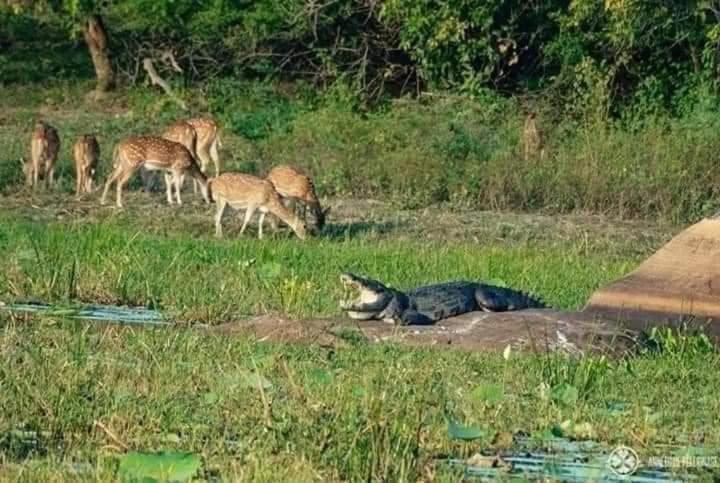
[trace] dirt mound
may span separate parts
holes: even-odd
[[[444,347],[471,350],[502,350],[509,345],[515,350],[536,352],[557,351],[572,353],[622,353],[637,346],[639,333],[653,325],[676,325],[689,322],[688,317],[694,317],[694,326],[705,325],[706,333],[720,339],[720,310],[720,219],[705,219],[680,233],[628,275],[595,292],[582,312],[546,310],[527,310],[499,313],[473,312],[441,321],[436,325],[425,327],[416,326],[398,327],[375,321],[359,322],[346,319],[314,319],[297,321],[278,316],[262,316],[215,327],[209,330],[225,333],[250,333],[262,340],[311,342],[330,345],[345,345],[349,331],[356,331],[362,338],[371,342],[394,342],[408,345]]]
[[[617,324],[602,321],[593,315],[580,312],[565,312],[546,309],[535,309],[498,313],[473,312],[442,320],[435,325],[399,327],[379,321],[366,321],[360,322],[349,319],[310,319],[298,321],[275,315],[266,315],[206,328],[212,332],[223,334],[250,334],[262,341],[267,340],[279,342],[301,342],[335,346],[346,346],[353,340],[361,339],[371,343],[390,342],[413,346],[425,346],[467,350],[503,350],[510,345],[513,351],[528,352],[561,352],[576,355],[591,353],[622,353],[635,347],[636,341],[632,333],[626,331]]]
[[[656,326],[659,322],[674,325],[693,319],[695,325],[705,325],[708,333],[720,338],[720,324],[714,322],[720,321],[720,219],[705,219],[681,232],[628,275],[596,291],[591,297],[583,311],[607,318],[626,321],[625,326],[643,330],[652,323]]]

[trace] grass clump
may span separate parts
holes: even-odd
[[[492,447],[493,434],[521,432],[540,439],[564,421],[573,421],[576,427],[592,428],[596,440],[609,448],[625,443],[637,449],[643,458],[661,451],[700,445],[716,449],[720,439],[713,417],[720,408],[714,392],[720,383],[716,352],[684,353],[682,375],[676,371],[677,358],[651,353],[628,362],[588,359],[582,361],[511,354],[507,361],[500,355],[366,345],[332,350],[316,346],[258,344],[251,339],[200,334],[196,331],[138,330],[70,323],[30,324],[1,318],[0,323],[0,373],[2,380],[0,423],[0,478],[15,478],[22,472],[61,481],[76,479],[80,469],[91,479],[110,481],[124,452],[188,452],[201,456],[206,477],[213,475],[232,480],[275,481],[279,478],[338,480],[416,480],[431,472],[443,482],[459,476],[433,459],[448,455],[466,459],[481,448]],[[481,429],[486,438],[458,442],[448,433],[447,410],[465,426]],[[498,386],[502,391],[477,389]]]

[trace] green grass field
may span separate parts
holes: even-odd
[[[415,480],[433,475],[437,481],[455,481],[461,473],[435,460],[444,456],[467,457],[481,450],[502,449],[503,434],[527,434],[539,440],[567,420],[583,429],[579,434],[566,429],[569,436],[602,442],[608,449],[623,442],[646,456],[719,446],[720,435],[714,422],[718,409],[718,355],[696,338],[679,339],[666,353],[642,355],[626,361],[594,357],[574,360],[560,356],[483,354],[369,345],[359,340],[346,349],[261,342],[242,336],[225,337],[181,329],[136,329],[3,314],[0,348],[2,477],[19,481],[75,480],[78,470],[86,480],[113,480],[120,455],[127,451],[183,450],[201,455],[206,479],[214,475],[230,480]],[[163,206],[163,195],[129,194],[126,211],[97,207],[97,200],[76,202],[68,195],[31,195],[22,191],[5,199],[0,231],[0,293],[5,301],[35,299],[60,304],[87,302],[152,306],[180,321],[214,324],[273,311],[296,318],[340,315],[338,274],[345,269],[368,274],[401,287],[459,277],[496,281],[535,292],[558,308],[580,308],[593,289],[627,272],[671,235],[673,228],[647,225],[632,231],[629,224],[591,217],[542,217],[441,210],[398,212],[389,205],[333,200],[337,210],[325,235],[303,242],[286,229],[259,242],[254,231],[239,239],[239,220],[228,217],[225,240],[212,238],[212,208],[191,197],[183,208]],[[462,423],[483,429],[482,438],[467,442],[451,439],[444,416],[446,407]],[[462,231],[442,232],[442,224],[466,220]],[[568,386],[577,390],[567,401],[550,393]]]
[[[51,89],[46,96],[2,116],[0,144],[9,147],[0,157],[4,194],[0,202],[0,301],[36,300],[56,304],[99,303],[154,307],[179,323],[177,328],[149,329],[128,328],[0,312],[0,479],[11,481],[115,481],[122,455],[129,451],[183,450],[201,456],[204,480],[301,481],[457,481],[463,474],[441,463],[446,457],[466,458],[480,451],[498,451],[513,445],[507,435],[529,435],[539,443],[550,434],[599,442],[606,450],[625,443],[643,457],[703,451],[715,456],[720,445],[719,411],[720,357],[700,336],[662,335],[663,350],[620,360],[595,355],[577,360],[559,356],[460,352],[369,344],[357,339],[347,348],[261,342],[247,336],[219,336],[187,328],[196,323],[215,325],[273,311],[295,319],[341,315],[337,305],[343,294],[337,275],[348,269],[402,288],[457,278],[481,279],[533,292],[558,309],[580,309],[594,289],[628,272],[683,227],[654,220],[623,220],[579,212],[560,215],[481,211],[459,203],[441,203],[410,210],[391,196],[385,202],[340,196],[322,198],[333,208],[324,234],[304,242],[285,229],[259,242],[254,225],[241,239],[238,219],[227,214],[224,240],[212,238],[213,209],[186,190],[183,208],[165,206],[164,194],[125,193],[126,210],[98,206],[99,193],[77,202],[73,199],[68,143],[63,146],[60,187],[52,193],[31,193],[20,186],[19,155],[24,152],[32,117],[53,105]],[[103,133],[103,150],[129,130],[160,130],[165,114],[149,123],[124,105],[89,114],[72,107],[62,99],[50,110],[57,125],[67,126],[68,139],[91,125]],[[255,166],[243,138],[228,134],[229,169]],[[448,427],[446,412],[463,424],[481,429],[472,441],[461,441]],[[154,97],[144,112],[162,104]]]

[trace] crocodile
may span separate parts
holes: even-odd
[[[461,281],[454,281],[424,286],[405,292],[386,286],[379,281],[346,272],[339,275],[345,289],[356,293],[356,299],[351,301],[341,301],[340,306],[350,318],[358,320],[380,320],[397,325],[431,325],[442,319],[474,311],[497,312],[534,308],[548,308],[543,301],[520,291],[479,282]]]

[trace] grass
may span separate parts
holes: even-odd
[[[358,338],[347,348],[257,342],[253,337],[216,335],[188,329],[137,329],[77,323],[51,318],[0,315],[0,480],[75,481],[79,467],[89,481],[114,481],[119,460],[126,451],[182,450],[202,456],[205,477],[254,481],[357,480],[414,481],[432,476],[437,481],[456,481],[461,474],[435,460],[446,455],[463,458],[482,450],[500,450],[502,434],[529,434],[539,441],[568,421],[608,449],[622,443],[635,448],[645,458],[694,447],[719,448],[720,435],[711,418],[718,412],[718,354],[695,339],[659,334],[670,350],[618,361],[593,356],[577,360],[547,355],[511,355],[508,361],[496,353],[465,353],[371,345]],[[0,298],[35,298],[60,303],[78,301],[157,306],[179,320],[215,323],[274,310],[297,318],[338,314],[338,272],[353,269],[401,287],[460,277],[490,280],[537,292],[557,307],[578,308],[596,287],[627,272],[672,232],[649,228],[644,243],[625,234],[622,222],[555,217],[549,230],[544,218],[464,212],[397,212],[388,205],[340,203],[325,235],[302,243],[286,231],[260,242],[251,235],[238,239],[239,220],[228,220],[227,239],[213,240],[210,229],[212,209],[195,200],[178,209],[162,205],[161,197],[130,193],[123,213],[63,195],[19,193],[6,199],[0,226]],[[408,225],[419,231],[442,224],[450,216],[476,218],[451,238],[404,239]],[[482,438],[465,443],[451,438],[445,417],[447,410],[462,424],[482,429]],[[364,213],[379,225],[368,227],[356,219]]]
[[[0,474],[3,479],[62,481],[73,479],[70,463],[83,463],[90,471],[89,480],[112,481],[118,457],[126,450],[181,450],[201,454],[207,474],[230,480],[356,480],[415,481],[433,471],[437,481],[456,481],[459,475],[432,460],[443,455],[467,457],[481,449],[492,449],[496,433],[523,431],[538,438],[565,420],[590,425],[596,439],[611,447],[622,442],[636,449],[643,458],[697,445],[717,448],[720,438],[714,416],[720,408],[714,389],[720,384],[717,354],[703,351],[682,354],[679,359],[670,355],[649,355],[624,362],[590,359],[576,361],[545,356],[510,357],[508,361],[494,354],[448,352],[429,349],[404,350],[391,346],[357,345],[351,349],[330,350],[317,346],[258,344],[254,340],[201,335],[192,331],[138,330],[49,321],[42,323],[2,318],[0,336],[0,408]],[[486,436],[470,443],[450,439],[444,415],[446,406],[461,423],[484,429]],[[556,388],[566,384],[579,389],[575,401],[545,397],[542,387]],[[501,386],[501,397],[483,397],[483,388]],[[33,436],[18,437],[18,430]]]
[[[339,315],[338,302],[343,294],[338,275],[345,270],[360,273],[401,288],[458,278],[485,280],[526,290],[538,295],[557,308],[580,308],[594,289],[629,271],[639,259],[636,253],[595,253],[583,241],[556,239],[543,242],[516,241],[510,246],[502,242],[477,243],[465,240],[449,244],[441,240],[396,240],[392,234],[380,239],[371,231],[349,235],[331,227],[327,234],[301,243],[285,230],[270,241],[258,241],[255,234],[237,239],[237,221],[226,220],[230,230],[221,242],[211,236],[212,209],[201,205],[182,208],[192,213],[185,224],[177,210],[170,216],[155,221],[139,210],[133,214],[113,215],[114,208],[87,208],[100,219],[89,224],[89,215],[76,221],[31,221],[13,215],[0,217],[0,296],[19,299],[37,298],[52,302],[69,300],[155,307],[171,313],[176,319],[213,323],[257,313],[278,312],[294,317]],[[191,238],[182,228],[194,230],[193,221],[206,225]]]

